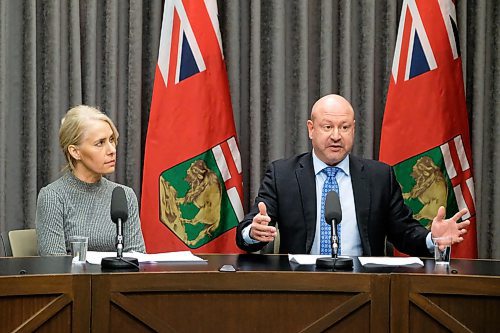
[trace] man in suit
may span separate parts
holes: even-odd
[[[324,194],[323,187],[333,181],[339,194],[343,215],[341,225],[341,254],[357,256],[384,256],[386,238],[399,250],[412,256],[430,256],[433,249],[431,233],[412,217],[412,212],[404,203],[400,187],[390,166],[380,162],[361,158],[350,154],[354,141],[355,127],[354,110],[348,101],[339,95],[327,95],[318,100],[312,108],[311,119],[307,121],[309,136],[312,141],[313,151],[287,159],[275,161],[268,168],[264,177],[254,206],[238,226],[235,240],[241,249],[252,252],[260,250],[277,236],[276,223],[280,231],[280,253],[309,254],[324,254],[321,233],[325,235],[324,216],[320,213],[324,207]],[[431,231],[433,236],[451,236],[454,243],[460,243],[470,221],[458,222],[467,210],[462,210],[449,219],[445,219],[445,208],[440,207],[433,221]],[[334,174],[328,173],[327,169],[335,170]]]

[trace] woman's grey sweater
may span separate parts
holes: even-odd
[[[112,191],[117,185],[124,188],[128,202],[129,218],[123,225],[124,243],[124,252],[130,251],[145,252],[145,247],[139,219],[137,197],[131,188],[115,183],[103,177],[96,183],[86,183],[76,178],[71,172],[67,172],[61,178],[41,189],[37,201],[36,225],[38,240],[39,255],[63,255],[69,253],[69,245],[68,240],[70,236],[89,236],[88,251],[116,251],[116,224],[111,221],[110,210]]]

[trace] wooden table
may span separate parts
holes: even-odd
[[[103,272],[99,265],[71,265],[69,257],[34,258],[0,258],[0,332],[14,331],[29,332],[36,330],[50,332],[149,332],[153,331],[166,332],[322,332],[332,330],[336,332],[438,332],[446,330],[468,332],[490,331],[500,323],[500,262],[481,260],[452,260],[451,270],[436,270],[432,260],[425,260],[425,267],[361,267],[357,258],[352,272],[333,272],[289,263],[287,256],[273,255],[206,255],[207,263],[173,264],[141,264],[141,272]],[[218,272],[223,264],[234,265],[236,272]]]

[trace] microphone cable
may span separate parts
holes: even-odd
[[[119,257],[120,261],[122,261],[126,263],[131,266],[132,266],[138,270],[140,270],[140,266],[135,264],[135,263],[132,262],[123,258],[124,257]]]

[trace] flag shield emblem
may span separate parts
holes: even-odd
[[[412,209],[415,219],[419,220],[421,224],[430,229],[432,221],[436,214],[439,207],[444,205],[448,219],[463,208],[468,208],[469,212],[463,219],[470,218],[475,212],[473,203],[466,199],[468,193],[472,200],[473,187],[466,195],[461,187],[462,179],[469,178],[464,183],[472,183],[472,177],[469,170],[468,164],[458,163],[459,168],[455,167],[452,156],[460,156],[456,143],[461,143],[461,136],[457,136],[455,139],[405,160],[394,166],[395,173],[402,190],[405,203]]]
[[[167,227],[185,244],[192,249],[201,247],[238,224],[238,218],[233,207],[224,183],[223,177],[219,169],[212,148],[169,169],[162,172],[159,178],[159,214],[161,223]]]
[[[422,225],[430,229],[432,220],[436,214],[439,207],[442,206],[446,207],[447,218],[451,217],[458,211],[455,198],[451,190],[451,182],[446,172],[441,154],[439,148],[434,149],[410,158],[394,166],[395,173],[402,190],[405,203],[412,209],[415,219],[419,220]],[[408,170],[413,170],[409,174]]]

